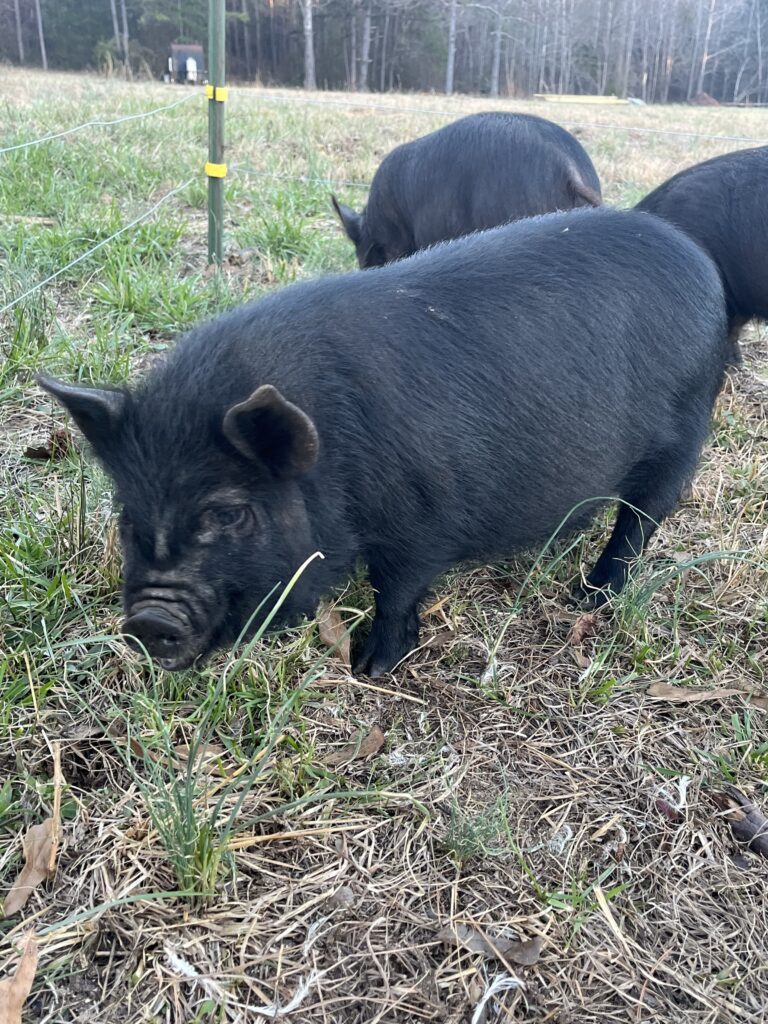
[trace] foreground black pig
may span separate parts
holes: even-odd
[[[730,334],[729,362],[741,362],[738,336],[745,323],[752,318],[768,319],[768,146],[723,155],[683,170],[658,187],[640,202],[637,208],[663,217],[683,230],[705,248],[719,268],[725,292]]]
[[[360,215],[332,197],[333,205],[350,240],[354,243],[360,268],[378,266],[409,255],[432,244],[527,217],[576,207],[601,205],[600,182],[589,156],[574,136],[556,124],[537,116],[500,112],[469,115],[426,136],[397,147],[384,160],[373,177],[366,208]]]
[[[133,392],[82,387],[42,378],[40,383],[68,409],[117,485],[125,574],[125,631],[139,638],[163,667],[178,669],[236,638],[260,601],[317,549],[326,557],[311,564],[286,602],[284,619],[314,613],[319,597],[364,561],[376,592],[376,616],[354,668],[375,676],[390,670],[418,643],[418,606],[434,577],[459,562],[487,560],[545,542],[580,502],[617,495],[643,514],[621,505],[611,538],[588,578],[589,587],[620,591],[629,559],[639,553],[659,522],[675,508],[682,483],[693,473],[722,379],[726,329],[723,297],[716,268],[699,247],[666,222],[642,213],[591,210],[524,221],[438,247],[382,269],[299,283],[198,327]],[[596,513],[591,501],[569,518],[568,529],[582,529]]]

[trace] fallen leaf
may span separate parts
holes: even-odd
[[[681,823],[684,819],[683,815],[667,801],[658,797],[655,801],[655,806],[658,811],[671,822],[676,823]]]
[[[202,746],[198,746],[194,752],[195,760],[198,763],[207,764],[212,761],[217,761],[226,756],[226,749],[216,744],[207,744]],[[189,761],[192,752],[190,746],[186,744],[181,744],[174,747],[174,754],[180,766],[185,766]]]
[[[354,760],[359,760],[371,757],[378,753],[385,743],[385,736],[379,725],[374,725],[367,735],[360,735],[357,739],[346,745],[340,750],[330,754],[325,760],[327,766],[336,766]]]
[[[22,941],[22,954],[13,976],[7,979],[0,980],[0,1024],[21,1024],[21,1017],[23,1006],[30,993],[37,967],[38,957],[37,945],[33,931],[29,932]]]
[[[73,449],[71,434],[65,429],[52,430],[48,442],[38,446],[28,446],[24,453],[26,458],[41,460],[59,460],[65,458]]]
[[[729,824],[735,838],[740,842],[746,843],[752,851],[768,858],[768,820],[759,808],[735,787],[728,785],[720,792],[713,793],[712,798]]]
[[[437,939],[449,945],[459,945],[471,952],[480,953],[488,957],[502,957],[522,966],[530,966],[538,962],[543,944],[543,939],[539,937],[528,940],[517,940],[506,937],[486,935],[473,926],[462,924],[448,924],[437,933]]]
[[[661,682],[650,684],[647,691],[647,695],[655,699],[679,703],[691,703],[715,700],[721,700],[736,696],[752,696],[751,691],[732,687],[709,688],[703,687],[680,687]],[[759,707],[768,706],[768,699],[760,697],[752,697],[751,703]]]
[[[157,764],[170,765],[178,770],[186,769],[190,761],[191,747],[187,744],[181,744],[174,747],[171,756],[163,752],[150,749],[133,736],[129,741],[129,745],[132,752],[137,757],[148,758]],[[218,767],[218,763],[226,754],[226,750],[221,746],[214,744],[207,744],[202,746],[198,746],[195,751],[195,767],[202,767],[210,771]]]
[[[328,898],[328,904],[334,908],[349,909],[354,906],[355,900],[355,894],[351,887],[347,886],[342,886]]]
[[[572,647],[570,650],[571,657],[578,668],[583,671],[589,668],[591,664],[591,659],[576,647]]]
[[[542,938],[537,936],[529,940],[520,940],[512,944],[507,950],[505,955],[508,959],[521,966],[533,966],[539,959],[544,942]]]
[[[350,647],[350,637],[346,635],[347,627],[336,609],[332,607],[321,604],[317,617],[320,641],[330,648],[335,648],[335,653],[347,668],[351,666]]]
[[[23,908],[32,892],[37,887],[53,873],[51,866],[51,857],[54,841],[54,818],[48,818],[43,823],[29,827],[23,841],[25,864],[5,900],[3,910],[6,917],[11,916]]]
[[[585,613],[580,615],[573,624],[568,634],[567,641],[570,646],[577,646],[583,643],[585,639],[596,634],[598,618],[597,614],[593,613]]]

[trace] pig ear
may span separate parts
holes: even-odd
[[[98,449],[118,427],[126,402],[126,394],[120,391],[71,385],[43,375],[38,375],[36,379],[40,386],[55,398],[70,414],[88,441]]]
[[[357,213],[349,207],[341,203],[337,199],[332,193],[331,198],[334,209],[348,237],[355,245],[359,245],[362,235],[362,215]]]
[[[225,437],[245,457],[266,464],[276,477],[286,479],[298,477],[309,470],[315,463],[319,447],[319,438],[313,422],[300,408],[285,399],[273,385],[262,385],[247,400],[232,407],[225,415],[222,426]]]

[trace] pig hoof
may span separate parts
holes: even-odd
[[[689,480],[682,486],[679,498],[679,503],[686,503],[692,500],[693,496],[693,488],[692,481]]]
[[[596,587],[587,582],[587,585],[577,584],[572,591],[573,600],[586,610],[591,611],[596,610],[606,605],[615,595],[609,587],[601,588]]]
[[[393,636],[391,631],[378,626],[374,623],[369,634],[353,662],[352,670],[355,675],[365,675],[371,678],[375,678],[391,673],[398,664],[418,644],[418,619],[414,633],[412,622],[404,629],[400,628],[397,632],[404,635]]]
[[[739,369],[743,367],[744,363],[742,350],[738,341],[729,341],[726,354],[726,366],[731,369]]]
[[[370,678],[377,678],[390,673],[399,660],[398,656],[389,654],[384,650],[379,648],[373,643],[366,642],[357,657],[353,660],[352,669],[354,676],[364,675]]]

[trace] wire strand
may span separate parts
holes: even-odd
[[[141,215],[125,225],[109,237],[99,242],[88,250],[53,273],[5,305],[0,308],[0,315],[4,314],[24,300],[32,295],[76,265],[80,263],[118,237],[149,218],[172,197],[182,191],[196,180],[197,176],[193,176],[169,192]]]
[[[318,178],[301,175],[292,175],[266,171],[245,165],[236,164],[230,166],[230,170],[236,173],[279,180],[291,181],[328,186],[361,188],[368,189],[369,185],[363,182]]]
[[[449,111],[441,109],[417,107],[396,107],[386,104],[380,104],[354,100],[330,101],[313,99],[285,94],[273,95],[258,94],[258,99],[267,102],[291,102],[300,104],[341,108],[357,108],[384,111],[394,114],[420,114],[450,117],[455,117],[461,112],[457,110]],[[714,141],[751,143],[759,147],[768,144],[768,140],[735,135],[720,135],[669,129],[660,129],[640,126],[566,120],[560,123],[570,127],[591,128],[690,138],[708,139]],[[246,93],[240,93],[241,98]]]
[[[0,155],[32,147],[46,142],[64,137],[91,127],[109,127],[131,121],[143,119],[165,111],[171,110],[196,97],[198,94],[193,92],[170,104],[132,115],[128,115],[112,120],[93,120],[74,127],[33,140],[0,149]]]

